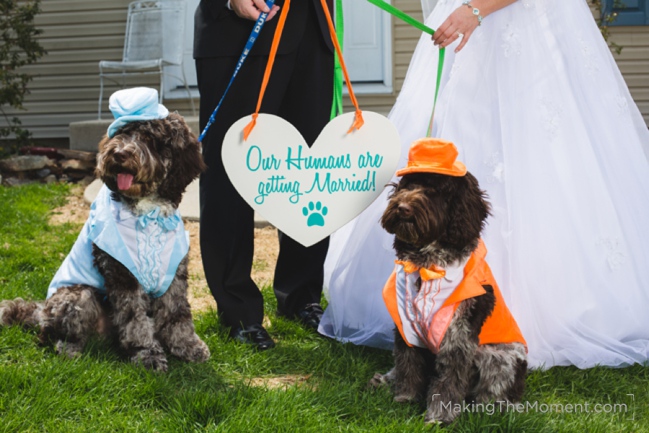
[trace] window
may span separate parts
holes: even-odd
[[[610,25],[615,26],[632,26],[649,25],[649,15],[648,0],[622,0],[618,2],[614,0],[604,0],[602,1],[604,13],[609,13],[613,12],[618,14],[617,19]],[[617,4],[623,5],[617,8]]]

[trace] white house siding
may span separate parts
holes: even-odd
[[[68,126],[71,122],[96,119],[99,88],[98,65],[99,60],[121,60],[128,0],[116,0],[109,2],[94,0],[46,0],[41,3],[43,12],[36,18],[36,25],[44,31],[39,40],[48,52],[37,64],[24,68],[35,77],[29,86],[31,93],[25,101],[26,111],[17,112],[24,126],[31,130],[35,138],[68,138]],[[624,47],[622,54],[616,57],[635,100],[643,113],[645,119],[649,124],[649,26],[614,28],[614,41]],[[360,108],[387,114],[392,106],[403,82],[411,56],[421,33],[398,20],[392,19],[393,92],[387,94],[359,95]],[[421,20],[420,0],[392,0],[394,5]],[[176,110],[185,115],[191,115],[189,100],[183,99],[166,99],[165,104],[171,110]],[[146,85],[157,87],[157,77],[151,76],[129,81],[129,85]],[[107,82],[104,101],[118,87]],[[347,97],[344,105],[350,110],[351,105]],[[106,101],[103,110],[108,114]]]
[[[613,27],[611,33],[612,33],[611,40],[624,48],[623,49],[621,55],[613,54],[635,101],[644,117],[645,122],[649,125],[649,26],[641,26],[631,27]]]
[[[624,27],[611,27],[611,41],[623,47],[622,53],[614,56],[636,103],[644,117],[645,121],[649,126],[649,26],[626,26]],[[419,31],[398,20],[393,19],[392,29],[394,37],[393,41],[394,77],[394,94],[387,96],[363,96],[358,99],[362,107],[369,110],[386,113],[390,110],[403,83],[412,54],[421,34]],[[394,0],[393,4],[400,9],[421,20],[420,0]],[[347,101],[346,107],[351,109],[351,104]]]
[[[31,93],[26,99],[24,105],[27,110],[12,113],[20,118],[24,127],[28,128],[35,138],[67,138],[69,123],[77,121],[96,119],[99,92],[98,61],[103,60],[121,60],[122,55],[128,0],[114,0],[109,2],[93,0],[46,0],[41,2],[42,12],[36,19],[36,26],[43,30],[39,40],[48,53],[35,64],[23,69],[36,77],[29,85]],[[144,78],[128,80],[131,85],[144,85],[157,86],[157,76],[149,76]],[[108,85],[104,93],[104,113],[109,116],[106,98],[119,87],[105,80]],[[173,101],[169,108],[183,112],[189,105],[188,101]]]

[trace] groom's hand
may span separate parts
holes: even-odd
[[[279,9],[279,6],[275,5],[270,9],[268,8],[263,0],[230,0],[230,6],[237,16],[241,18],[247,19],[255,21],[257,20],[262,12],[268,14],[266,21],[270,21],[275,16]]]

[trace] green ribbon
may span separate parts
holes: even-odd
[[[343,113],[343,72],[339,57],[335,49],[334,72],[334,86],[333,90],[334,92],[330,118],[333,119],[338,115]],[[344,27],[342,0],[336,0],[335,11],[335,19],[336,33],[341,49],[343,49]]]
[[[431,35],[434,35],[435,31],[419,21],[411,17],[405,13],[382,0],[366,0],[371,3],[398,18],[410,25],[422,31]],[[438,68],[437,72],[436,87],[434,98],[434,102],[426,137],[430,137],[432,133],[433,122],[442,75],[445,55],[445,48],[440,48],[439,53]]]
[[[389,4],[382,0],[367,0],[371,3],[389,13],[400,19],[410,25],[422,31],[431,35],[435,34],[435,30],[434,30],[417,20],[411,17],[402,11]]]

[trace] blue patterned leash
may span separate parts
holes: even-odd
[[[214,122],[216,115],[237,75],[259,35],[266,21],[268,13],[261,13],[255,24],[242,53],[228,85],[225,91],[209,119],[204,129],[200,135],[197,141],[202,142],[210,127]],[[273,7],[275,0],[267,0],[266,5],[270,10]]]

